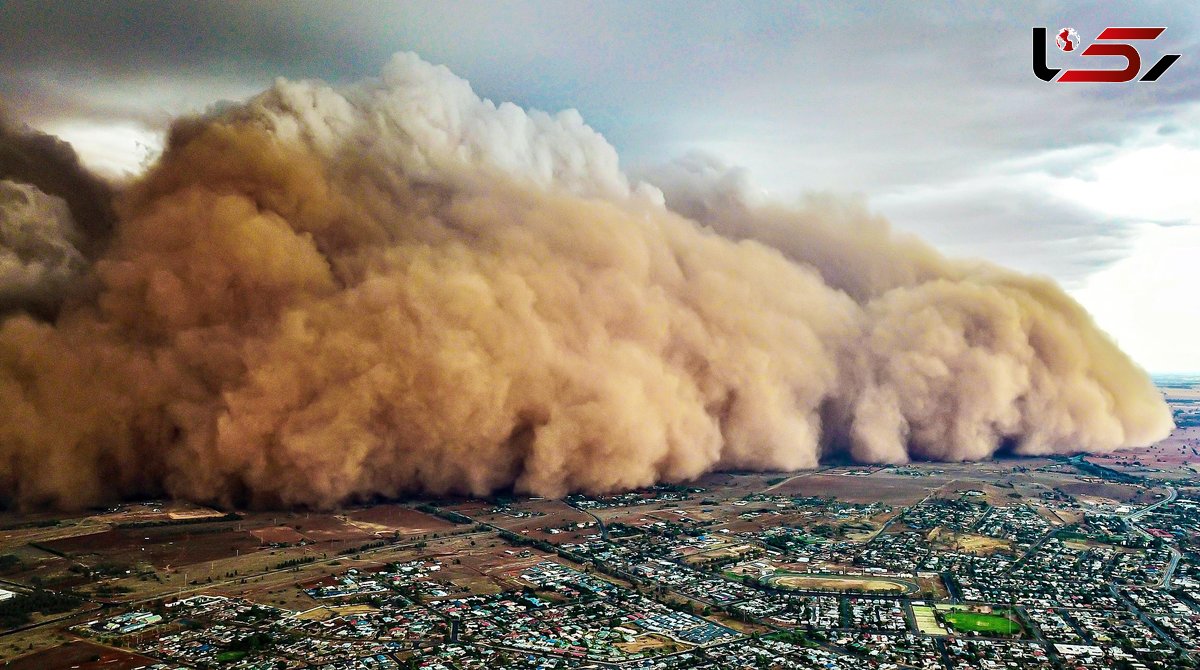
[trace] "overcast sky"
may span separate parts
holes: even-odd
[[[8,2],[0,3],[0,95],[9,115],[71,141],[90,164],[113,175],[135,171],[156,148],[170,117],[253,95],[279,76],[345,83],[376,74],[392,52],[413,51],[469,80],[480,96],[551,111],[574,107],[616,147],[631,174],[690,151],[704,151],[748,169],[755,181],[783,200],[814,189],[859,194],[902,229],[918,233],[950,254],[980,257],[1059,279],[1139,363],[1153,371],[1200,371],[1200,68],[1200,15],[1194,2],[1121,4],[1003,2],[990,8],[961,3],[600,3],[244,2]],[[1166,26],[1162,38],[1140,45],[1144,72],[1164,53],[1183,56],[1157,83],[1047,84],[1031,74],[1031,27],[1076,28],[1085,46],[1106,26]],[[1051,43],[1047,54],[1055,67],[1119,67],[1119,61],[1060,53]]]

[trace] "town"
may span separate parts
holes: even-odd
[[[72,518],[26,516],[0,530],[3,633],[0,638],[7,667],[300,669],[640,668],[950,669],[1046,668],[1112,670],[1197,667],[1200,653],[1200,475],[1177,456],[1196,446],[1186,430],[1176,440],[1139,455],[1004,460],[982,464],[832,465],[798,473],[729,473],[605,497],[454,499],[388,503],[333,512],[224,512],[185,503],[157,501],[122,505]]]

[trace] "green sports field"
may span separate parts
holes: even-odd
[[[1010,635],[1020,632],[1022,628],[1020,624],[1009,618],[1001,615],[976,613],[963,611],[953,611],[944,614],[945,622],[954,629],[961,632],[978,632],[987,634]]]

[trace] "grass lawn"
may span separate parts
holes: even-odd
[[[1010,618],[995,614],[985,614],[962,611],[952,611],[944,614],[945,622],[956,630],[966,632],[977,632],[1004,635],[1011,635],[1019,632],[1023,629],[1020,624]]]

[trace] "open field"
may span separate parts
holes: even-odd
[[[823,591],[877,593],[912,593],[917,591],[917,585],[904,580],[855,576],[829,575],[811,575],[786,573],[772,577],[769,581],[774,585],[785,589]]]
[[[310,515],[290,521],[288,524],[307,539],[314,543],[348,541],[368,541],[376,537],[376,531],[368,530],[349,522],[346,517],[338,515],[318,514],[320,515]]]
[[[0,549],[7,550],[33,543],[45,542],[107,532],[112,525],[84,520],[77,522],[64,522],[57,525],[46,527],[31,527],[11,528],[0,532]]]
[[[1098,548],[1110,549],[1113,547],[1103,542],[1072,538],[1074,539],[1063,539],[1062,542],[1065,547],[1075,551],[1085,551],[1094,550]]]
[[[946,480],[934,477],[913,477],[889,475],[884,470],[868,476],[849,476],[824,473],[795,478],[781,485],[773,492],[784,495],[813,496],[829,496],[841,501],[858,503],[881,502],[891,505],[911,504],[923,498],[930,489],[941,486]]]
[[[225,513],[212,508],[181,501],[168,501],[166,502],[146,502],[122,504],[103,513],[88,517],[88,521],[117,524],[181,521],[205,519],[220,519]]]
[[[1156,471],[1177,471],[1187,474],[1200,467],[1200,427],[1178,428],[1167,438],[1145,449],[1138,449],[1119,451],[1108,454],[1089,456],[1088,460],[1106,467],[1133,473]]]
[[[406,506],[395,504],[384,504],[350,511],[345,515],[349,524],[371,533],[398,533],[403,536],[437,533],[443,533],[452,530],[456,527],[453,523]]]
[[[4,666],[6,670],[129,670],[146,666],[155,663],[154,659],[137,654],[80,640],[39,651],[10,661]]]
[[[628,654],[640,653],[652,650],[663,649],[669,647],[673,648],[678,646],[678,643],[664,636],[656,634],[638,636],[633,642],[625,643],[617,643],[615,646]]]
[[[948,547],[956,551],[973,554],[988,555],[1002,551],[1010,551],[1013,547],[1008,540],[973,534],[965,534],[943,533],[936,539],[939,545]]]
[[[1005,616],[965,611],[951,611],[944,613],[943,618],[950,627],[959,632],[976,632],[994,635],[1011,635],[1019,633],[1023,628],[1019,623]]]
[[[286,526],[274,526],[250,531],[250,534],[262,543],[269,544],[298,544],[308,539],[293,528]]]
[[[730,545],[707,551],[694,554],[684,559],[685,564],[690,565],[694,565],[714,560],[735,560],[753,551],[756,548],[747,544],[737,544],[735,545]]]
[[[1107,481],[1098,481],[1090,478],[1086,480],[1065,480],[1058,484],[1057,488],[1070,495],[1113,500],[1128,503],[1147,503],[1152,501],[1153,495],[1145,489],[1137,486]]]
[[[217,560],[256,550],[262,543],[248,532],[238,530],[229,522],[218,524],[199,524],[182,526],[127,529],[120,528],[95,534],[42,542],[38,546],[52,552],[93,564],[111,564],[123,569],[131,569],[137,564],[148,563],[157,568],[176,567]]]

